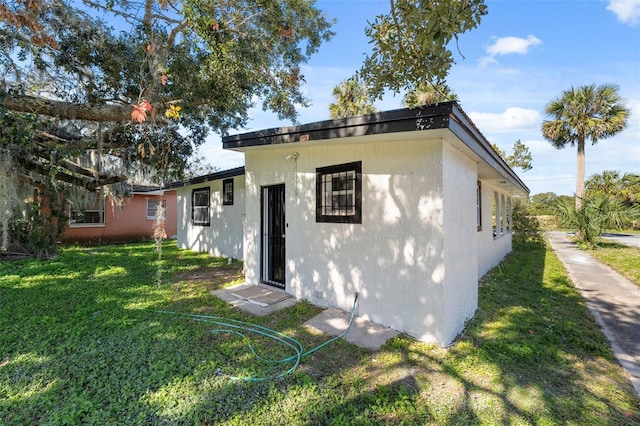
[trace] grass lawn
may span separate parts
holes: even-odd
[[[210,290],[241,280],[240,266],[198,253],[178,250],[173,240],[163,244],[162,283],[156,282],[158,264],[154,244],[64,248],[59,258],[44,262],[29,260],[0,262],[0,424],[166,425],[311,425],[324,424],[347,425],[387,424],[418,425],[639,425],[639,401],[615,360],[604,337],[554,254],[541,245],[519,248],[481,281],[478,311],[462,338],[448,349],[424,344],[405,336],[389,340],[380,352],[372,353],[339,340],[307,356],[293,373],[278,379],[259,381],[230,380],[228,376],[273,376],[275,366],[259,362],[261,358],[277,359],[291,355],[288,348],[270,339],[242,337],[232,329],[211,333],[221,327],[197,318],[157,312],[164,310],[245,321],[287,333],[309,349],[326,341],[328,337],[311,333],[300,324],[320,311],[305,302],[263,318],[252,318],[209,294]]]
[[[640,249],[634,247],[607,241],[602,241],[597,249],[588,252],[601,262],[609,266],[625,277],[640,288]]]

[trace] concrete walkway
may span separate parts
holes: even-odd
[[[637,394],[640,396],[640,289],[628,280],[608,267],[598,262],[586,252],[578,249],[575,243],[569,240],[567,233],[554,231],[547,233],[547,237],[554,251],[566,268],[570,278],[585,299],[592,314],[603,329],[604,333],[609,340],[616,357],[623,368],[628,374]]]

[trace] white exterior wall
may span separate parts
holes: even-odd
[[[493,236],[492,214],[492,202],[495,191],[500,195],[504,194],[499,187],[491,185],[490,181],[482,181],[482,231],[478,232],[478,237],[477,241],[478,247],[478,274],[477,278],[479,279],[491,269],[497,265],[512,249],[512,237],[511,230],[503,233],[498,232],[496,237]]]
[[[442,140],[394,142],[382,141],[362,143],[351,140],[347,144],[333,143],[265,147],[245,150],[246,188],[246,213],[244,255],[247,282],[256,283],[260,282],[260,187],[285,182],[286,210],[286,292],[321,306],[334,306],[350,311],[355,291],[360,293],[358,316],[408,333],[423,341],[445,344],[465,320],[477,296],[465,294],[464,307],[445,317],[443,311],[477,282],[476,261],[447,265],[444,258],[448,251],[457,256],[472,255],[476,245],[453,243],[446,250],[443,242],[445,227],[456,228],[458,220],[470,220],[475,235],[475,169],[465,173],[465,181],[471,182],[469,189],[473,202],[472,210],[449,222],[443,215],[443,156],[452,164],[444,168],[449,175],[446,184],[458,190],[460,185],[452,180],[469,162],[460,158],[460,154],[444,152]],[[346,163],[362,160],[362,224],[317,223],[315,219],[315,168]],[[449,283],[449,271],[452,275],[452,283],[464,283],[465,288],[451,292],[445,292],[445,274]],[[467,204],[467,190],[461,195],[447,202],[453,207]],[[298,151],[297,169],[294,160],[284,158]],[[463,271],[464,264],[472,269]],[[453,318],[461,312],[463,318]]]
[[[234,205],[223,205],[222,188],[223,179],[177,188],[178,229],[177,242],[178,248],[206,252],[213,256],[228,257],[239,259],[243,259],[243,223],[245,208],[245,175],[234,176]],[[210,187],[210,226],[193,225],[191,222],[192,190],[197,189]]]
[[[444,296],[443,338],[444,344],[450,344],[463,329],[466,320],[472,318],[477,308],[478,298],[478,238],[476,212],[477,165],[474,161],[449,144],[445,144],[444,155],[443,185],[444,201],[444,260],[446,281]]]

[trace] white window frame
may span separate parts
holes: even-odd
[[[210,187],[204,187],[192,190],[191,222],[193,225],[204,226],[210,226],[210,191]],[[204,194],[206,193],[207,204],[196,204],[197,194]],[[202,217],[206,217],[206,220],[196,220],[196,211],[201,210],[206,212],[206,214],[202,214]]]
[[[500,223],[501,235],[505,234],[507,229],[506,218],[506,210],[505,195],[501,193],[500,200]]]
[[[494,190],[493,194],[492,205],[492,230],[494,239],[498,238],[501,234],[500,233],[500,205],[498,192]]]
[[[157,220],[157,214],[158,206],[162,205],[163,215],[162,219],[165,220],[166,218],[166,200],[157,200],[147,199],[146,218],[148,220]]]
[[[507,197],[506,214],[506,229],[508,233],[512,232],[513,225],[512,220],[512,214],[513,208],[512,201],[512,197]]]

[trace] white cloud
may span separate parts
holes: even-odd
[[[529,147],[531,152],[537,156],[544,157],[546,156],[551,157],[556,153],[557,153],[558,149],[553,146],[550,142],[545,139],[533,139],[525,141],[525,144]]]
[[[221,139],[219,135],[214,134],[209,136],[204,144],[199,148],[199,153],[205,157],[207,162],[221,170],[227,170],[244,165],[244,154],[242,153],[223,149]]]
[[[541,116],[536,110],[513,107],[509,107],[502,114],[490,113],[471,112],[469,115],[473,122],[486,134],[495,133],[505,133],[520,130],[531,130],[539,127],[542,120]]]
[[[488,55],[480,59],[480,65],[486,65],[490,63],[496,63],[495,56],[513,54],[519,54],[523,55],[528,53],[531,47],[542,43],[541,40],[530,34],[527,38],[513,37],[510,36],[506,37],[496,38],[493,44],[489,45],[486,49]]]
[[[610,0],[606,10],[612,11],[620,22],[628,24],[632,26],[637,25],[640,21],[640,0]]]
[[[484,67],[489,65],[492,64],[496,64],[497,62],[493,57],[489,56],[485,56],[483,57],[482,57],[478,60],[480,67]]]
[[[627,101],[625,106],[630,110],[628,121],[628,127],[624,130],[629,132],[635,134],[636,140],[640,140],[640,99],[632,99]]]
[[[530,34],[526,39],[515,37],[507,37],[497,38],[494,44],[488,47],[487,51],[491,56],[511,54],[526,54],[530,47],[541,43],[541,40]]]

